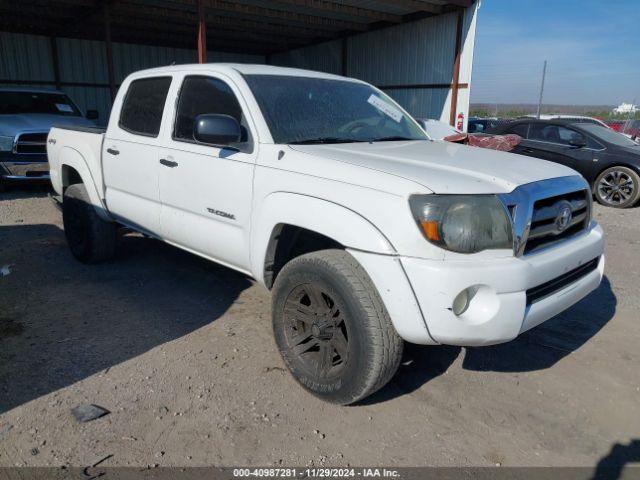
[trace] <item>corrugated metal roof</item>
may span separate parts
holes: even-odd
[[[108,83],[106,52],[103,42],[84,40],[74,40],[66,38],[57,39],[60,80],[64,82],[77,82],[100,83],[104,84]]]
[[[419,18],[415,14],[453,10],[448,1],[434,0],[405,0],[398,2],[383,0],[349,0],[314,2],[280,0],[277,4],[263,0],[240,0],[236,2],[215,2],[210,5],[224,5],[224,9],[208,7],[209,43],[208,61],[264,63],[266,56],[255,51],[269,52],[271,62],[277,65],[290,66],[341,74],[345,65],[347,74],[380,86],[401,85],[406,87],[386,90],[415,115],[433,117],[447,102],[448,85],[452,82],[455,45],[457,13],[446,13]],[[191,63],[197,59],[194,48],[180,48],[176,45],[195,47],[194,3],[186,0],[159,0],[150,2],[135,0],[120,0],[112,4],[113,39],[123,38],[123,28],[133,35],[133,43],[113,41],[113,59],[115,82],[119,83],[132,71],[175,63]],[[102,38],[104,31],[99,3],[67,0],[23,0],[9,5],[0,5],[0,27],[40,29],[36,25],[46,25],[46,33]],[[98,108],[103,122],[107,118],[110,101],[105,43],[100,40],[57,38],[57,51],[61,82],[96,84],[94,86],[64,85],[63,89],[72,95],[82,108]],[[50,39],[42,36],[0,32],[0,79],[12,79],[41,88],[48,86],[37,82],[54,82]],[[473,57],[474,7],[464,12],[464,45],[460,73],[460,82],[469,84]],[[63,21],[72,9],[85,23]],[[416,85],[439,84],[437,89],[411,88]],[[342,58],[343,42],[347,45],[346,60]],[[349,18],[344,12],[355,12],[357,18]],[[290,48],[301,43],[312,43],[301,48]],[[128,15],[118,15],[118,8],[122,9]],[[320,42],[322,38],[342,38]],[[184,41],[176,41],[177,36],[183,36]],[[272,52],[277,45],[281,52]],[[375,18],[387,18],[382,23]]]
[[[50,41],[46,37],[31,35],[24,35],[5,32],[0,32],[0,78],[7,79],[44,81],[53,80],[54,76],[53,66],[50,53]]]
[[[280,66],[288,66],[337,74],[342,74],[342,41],[338,40],[302,48],[271,56],[271,63]]]
[[[378,85],[451,83],[455,50],[456,14],[448,14],[388,28],[351,37],[348,44],[348,75]]]
[[[212,50],[271,54],[343,37],[352,33],[377,30],[391,25],[405,23],[426,16],[443,14],[471,4],[474,0],[406,0],[394,2],[386,0],[330,0],[316,1],[280,0],[276,2],[264,0],[206,1],[203,8],[208,40],[215,41],[216,47]],[[109,11],[112,41],[133,44],[162,45],[177,48],[189,48],[195,44],[198,19],[197,4],[192,0],[120,0],[113,2],[86,0],[21,0],[17,2],[0,2],[0,30],[96,40],[104,38],[106,12]]]

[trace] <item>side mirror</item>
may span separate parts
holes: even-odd
[[[87,110],[86,113],[86,118],[90,120],[95,120],[99,118],[99,112],[96,110]]]
[[[586,146],[587,144],[586,140],[584,137],[574,136],[569,141],[569,145],[575,148],[582,148]]]
[[[207,144],[222,146],[240,142],[242,134],[239,122],[234,118],[228,115],[218,114],[203,114],[196,117],[194,125],[194,137],[197,142]]]

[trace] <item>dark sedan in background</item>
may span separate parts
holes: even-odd
[[[640,198],[640,145],[627,137],[597,124],[578,121],[557,119],[553,120],[522,119],[505,125],[500,125],[490,131],[495,134],[518,134],[523,140],[512,152],[564,164],[576,170],[584,176],[591,185],[597,201],[604,205],[619,208],[632,207]]]

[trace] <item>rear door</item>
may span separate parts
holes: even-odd
[[[116,102],[103,145],[103,170],[106,202],[110,212],[123,223],[136,229],[156,236],[160,236],[160,201],[158,183],[160,148],[160,134],[167,95],[172,81],[172,76],[159,76],[139,79],[131,81],[121,103]]]
[[[210,73],[204,75],[190,75],[184,74],[176,79],[173,121],[163,132],[162,162],[160,166],[159,184],[162,204],[161,215],[162,235],[168,241],[194,252],[241,270],[248,271],[250,266],[249,251],[249,235],[253,177],[258,146],[246,104],[237,88],[230,79]],[[193,136],[195,117],[202,114],[224,114],[236,118],[242,126],[243,138],[240,143],[227,147],[198,143]]]

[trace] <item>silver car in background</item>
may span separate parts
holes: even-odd
[[[71,99],[63,92],[52,90],[38,90],[22,88],[0,88],[0,190],[8,183],[50,179],[46,151],[46,140],[49,131],[53,125],[70,126],[95,126],[91,120],[97,118],[97,111],[89,110],[85,116]]]

